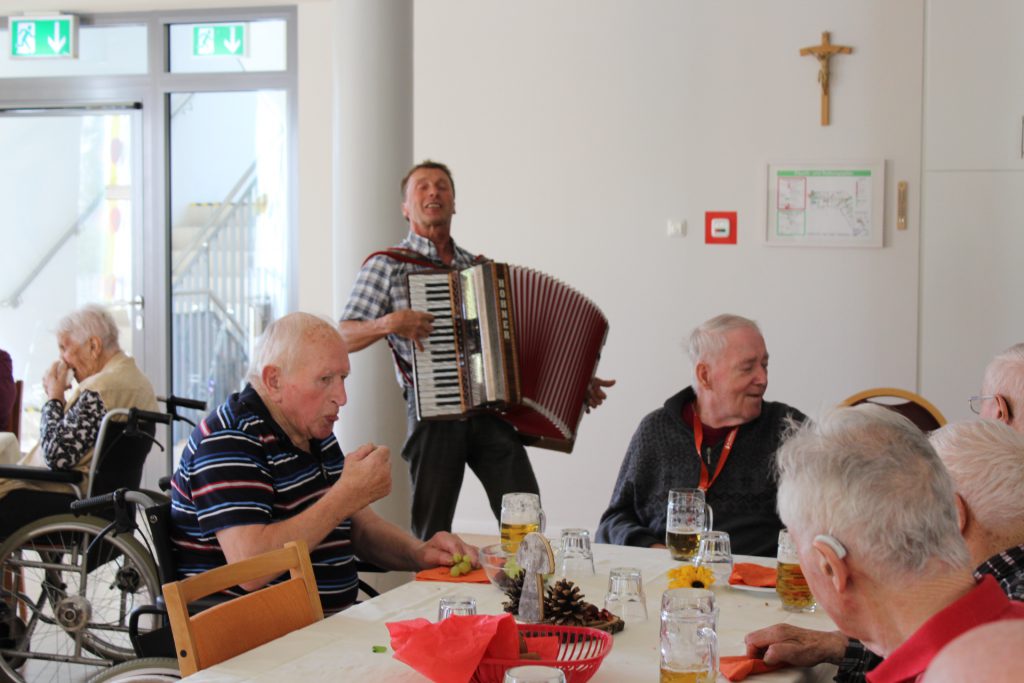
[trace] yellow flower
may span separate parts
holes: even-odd
[[[712,571],[706,567],[701,566],[683,565],[667,571],[667,575],[670,580],[668,586],[670,589],[679,588],[709,588],[715,581]]]

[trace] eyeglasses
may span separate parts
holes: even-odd
[[[982,402],[985,400],[996,399],[998,395],[977,395],[969,397],[969,401],[970,409],[976,414],[980,414],[982,406]]]

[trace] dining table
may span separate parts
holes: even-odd
[[[436,620],[441,597],[464,596],[475,598],[479,614],[501,614],[505,594],[492,584],[430,581],[411,581],[329,617],[183,679],[191,683],[312,683],[318,681],[366,681],[376,683],[423,683],[430,680],[394,658],[386,623],[418,618]],[[613,636],[613,646],[592,678],[593,683],[657,682],[659,674],[660,598],[669,585],[668,569],[679,566],[666,549],[593,544],[594,575],[571,575],[588,600],[602,607],[611,568],[636,567],[642,572],[648,618],[627,622],[624,629]],[[750,631],[781,622],[826,631],[836,627],[824,612],[785,612],[774,589],[725,585],[711,586],[719,612],[717,631],[721,656],[745,654],[744,637]],[[821,664],[812,668],[786,668],[749,677],[755,683],[802,683],[831,681],[836,670],[833,665]],[[735,561],[775,566],[774,558],[735,556]],[[719,673],[719,682],[728,680]]]

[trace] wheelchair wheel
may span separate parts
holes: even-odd
[[[169,658],[158,658],[154,657],[128,661],[111,667],[89,678],[87,683],[164,683],[181,680],[177,659]]]
[[[68,681],[80,678],[93,667],[105,667],[134,657],[127,626],[130,613],[137,605],[154,604],[161,589],[152,557],[135,538],[129,535],[107,535],[90,547],[108,521],[99,518],[58,515],[40,520],[20,529],[0,546],[0,571],[3,577],[0,599],[7,607],[2,613],[9,622],[21,618],[24,626],[23,634],[14,647],[0,647],[0,680]]]

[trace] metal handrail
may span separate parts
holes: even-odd
[[[70,239],[79,232],[81,225],[97,210],[107,192],[105,187],[94,198],[87,207],[78,217],[64,232],[45,254],[22,282],[7,298],[0,302],[0,306],[16,308],[20,305],[23,292],[30,286],[53,258]]]
[[[184,277],[188,269],[199,256],[203,249],[203,245],[216,233],[221,226],[224,213],[235,206],[235,198],[249,189],[247,185],[251,183],[256,170],[255,160],[242,175],[217,208],[198,235],[189,246],[181,260],[173,269],[172,280],[172,287]]]

